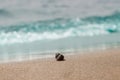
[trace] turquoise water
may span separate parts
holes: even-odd
[[[39,0],[22,0],[24,1],[16,0],[10,0],[12,1],[6,0],[0,0],[0,60],[3,61],[15,60],[32,59],[35,55],[35,59],[36,57],[40,57],[52,55],[56,52],[66,52],[86,50],[100,48],[115,47],[120,45],[120,37],[119,39],[120,33],[120,8],[119,10],[120,4],[119,6],[120,2],[119,0],[111,0],[107,1],[103,0],[93,0],[89,1],[85,0],[83,1],[77,0],[78,1],[70,0]]]

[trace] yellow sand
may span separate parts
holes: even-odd
[[[55,58],[43,59],[35,60],[19,62],[5,63],[0,64],[0,80],[120,80],[120,50],[118,49],[111,49],[107,50],[104,50],[106,51],[100,50],[92,52],[90,52],[74,55],[69,56],[65,55],[66,61],[61,61],[59,62],[54,59]]]

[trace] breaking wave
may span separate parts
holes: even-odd
[[[31,42],[39,40],[50,39],[57,39],[69,37],[80,36],[93,36],[109,34],[119,32],[120,30],[120,13],[117,12],[117,13],[107,16],[95,16],[84,18],[73,18],[75,19],[68,18],[70,19],[59,18],[52,20],[40,21],[29,23],[20,24],[7,26],[0,26],[0,44],[5,44],[18,43]],[[1,11],[0,9],[0,13],[1,15]],[[4,12],[3,10],[2,13]]]

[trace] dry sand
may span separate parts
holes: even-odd
[[[19,62],[5,63],[0,64],[0,80],[120,80],[120,50],[118,49],[111,49],[107,50],[100,50],[92,52],[88,52],[84,54],[82,53],[83,54],[71,55],[73,56],[69,55],[70,56],[65,55],[66,61],[56,61],[54,58],[34,60],[28,61]]]

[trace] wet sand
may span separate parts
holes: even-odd
[[[108,49],[106,50],[99,50],[91,52],[81,52],[80,54],[72,55],[65,55],[65,61],[57,61],[53,58],[47,58],[35,60],[25,61],[19,62],[1,63],[0,66],[0,80],[120,80],[120,49]]]

